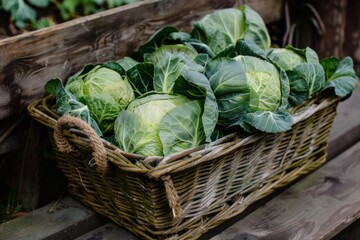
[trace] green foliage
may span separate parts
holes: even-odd
[[[57,113],[61,116],[68,114],[72,116],[77,117],[83,120],[89,124],[95,131],[99,136],[102,136],[102,133],[98,125],[95,120],[91,117],[90,112],[88,106],[84,105],[84,104],[77,100],[75,96],[65,89],[60,79],[56,78],[52,79],[46,83],[45,88],[46,92],[56,95],[56,101]]]
[[[332,89],[337,96],[343,97],[349,95],[354,89],[356,85],[357,80],[356,79],[356,74],[353,66],[353,62],[350,57],[346,57],[341,61],[335,57],[331,57],[326,59],[325,59],[320,62],[325,70],[326,79],[326,83],[322,90],[328,89]]]
[[[11,219],[14,215],[16,213],[20,211],[21,209],[21,205],[18,204],[16,198],[16,192],[15,190],[11,190],[8,195],[7,199],[4,202],[1,198],[0,201],[0,224]]]
[[[45,7],[50,2],[47,0],[39,1],[39,4],[37,4],[37,1],[30,1],[30,4],[27,3],[23,0],[1,0],[1,2],[3,9],[11,14],[12,19],[15,23],[15,24],[18,28],[22,28],[25,26],[25,22],[28,21],[35,21],[36,19],[36,11],[32,8],[35,7]]]
[[[50,26],[56,24],[54,18],[60,17],[61,21],[65,21],[71,19],[81,16],[85,16],[94,13],[119,6],[136,2],[139,0],[0,0],[0,14],[2,10],[9,13],[12,21],[18,29],[38,29]],[[51,11],[52,16],[41,16],[45,8]]]
[[[342,60],[332,57],[320,61],[315,51],[309,48],[299,49],[289,46],[285,48],[270,48],[270,39],[264,24],[259,15],[250,8],[243,6],[239,8],[218,10],[195,23],[191,34],[180,31],[174,27],[168,26],[157,31],[129,57],[125,57],[114,62],[84,65],[83,69],[68,79],[65,89],[58,81],[57,85],[47,84],[48,91],[57,94],[58,114],[75,114],[79,112],[79,108],[86,111],[78,115],[97,127],[106,135],[106,139],[113,139],[119,148],[127,152],[150,156],[159,156],[168,155],[218,139],[231,131],[238,130],[245,134],[259,131],[273,133],[286,131],[292,128],[293,119],[288,109],[324,92],[343,97],[351,93],[355,86],[355,73],[351,58],[347,57]]]

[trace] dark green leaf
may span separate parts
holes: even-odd
[[[353,63],[352,59],[349,57],[345,57],[344,59],[338,62],[338,64],[335,63],[331,64],[327,64],[325,65],[323,61],[322,63],[325,70],[330,76],[327,76],[327,82],[323,89],[324,90],[330,88],[334,89],[335,94],[338,96],[342,97],[346,96],[351,93],[354,89],[356,85],[357,80],[356,79],[356,74],[354,70]],[[335,71],[334,73],[333,71],[334,69],[333,65],[338,65]],[[330,73],[333,72],[331,76]],[[335,61],[334,58],[333,61]]]
[[[249,93],[249,87],[245,73],[243,65],[238,61],[228,58],[219,58],[214,60],[209,63],[206,69],[206,75],[209,79],[211,87],[216,97],[231,93]]]
[[[256,45],[261,49],[267,49],[270,47],[271,43],[270,36],[268,32],[265,24],[263,20],[259,14],[248,6],[243,6],[239,7],[243,12],[245,17],[246,27],[246,31],[244,37],[244,39],[254,43]]]
[[[102,136],[102,132],[96,122],[91,116],[88,107],[76,99],[74,95],[73,95],[65,89],[60,79],[58,77],[47,82],[45,86],[45,90],[50,93],[54,94],[55,89],[56,101],[57,113],[61,116],[68,114],[72,116],[80,118],[89,124],[95,131],[99,136]]]
[[[290,105],[292,106],[296,105],[313,96],[317,92],[322,89],[325,83],[325,75],[324,71],[322,67],[319,63],[302,63],[294,68],[294,70],[287,71],[288,76],[290,85],[290,99],[289,97]]]
[[[336,71],[339,65],[340,61],[337,57],[331,56],[333,57],[326,58],[321,60],[320,63],[322,66],[324,70],[325,74],[326,82],[328,82],[332,76]]]
[[[90,112],[91,117],[97,122],[101,130],[104,134],[113,131],[114,122],[118,114],[122,109],[120,105],[110,96],[103,94],[95,94],[93,95],[86,95],[79,98],[79,101],[86,105]]]
[[[144,62],[146,63],[140,63],[136,65],[127,71],[126,74],[133,88],[135,93],[139,96],[147,92],[154,90],[153,80],[154,78],[154,65],[151,63]]]
[[[244,115],[244,121],[255,127],[257,129],[264,132],[273,133],[282,132],[291,129],[292,123],[293,122],[292,117],[288,112],[282,111],[277,111],[273,112],[267,111],[256,111],[258,112],[248,113]]]
[[[174,27],[169,26],[162,28],[153,34],[147,42],[141,46],[140,46],[138,50],[133,53],[131,57],[138,61],[144,61],[144,54],[147,54],[152,53],[161,46],[163,45],[163,44],[171,34],[179,31]]]
[[[192,85],[197,85],[196,92],[199,93],[200,88],[204,93],[203,99],[205,99],[204,107],[204,111],[202,117],[202,122],[204,129],[206,137],[206,141],[211,141],[211,135],[215,128],[217,122],[218,116],[218,108],[215,96],[212,90],[209,82],[205,75],[193,70],[182,71],[182,78],[179,78],[178,81],[186,81]],[[183,89],[181,90],[175,86],[174,90],[175,92],[180,91],[191,91],[191,89]]]
[[[115,71],[121,75],[125,75],[125,69],[117,62],[111,61],[107,61],[109,62],[106,62],[100,65],[102,66],[110,69]]]

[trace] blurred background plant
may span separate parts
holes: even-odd
[[[0,0],[0,14],[1,18],[0,29],[1,27],[0,35],[4,37],[16,35],[24,32],[38,29],[51,26],[65,21],[79,17],[84,16],[115,7],[139,1],[140,0]]]
[[[21,206],[18,202],[18,200],[15,189],[11,189],[9,193],[6,198],[0,197],[0,223],[2,223],[11,219],[20,211],[22,207]]]

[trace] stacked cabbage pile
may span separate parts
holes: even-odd
[[[270,48],[270,38],[263,20],[257,13],[247,6],[238,8],[218,10],[193,23],[193,29],[190,34],[178,31],[175,27],[165,27],[156,32],[148,41],[129,57],[101,64],[87,65],[79,72],[68,79],[65,88],[59,78],[50,80],[44,88],[50,93],[56,94],[58,115],[68,114],[79,117],[88,122],[100,136],[112,141],[124,151],[149,156],[164,156],[216,140],[229,132],[238,131],[249,133],[260,131],[274,133],[289,130],[292,125],[292,117],[287,110],[324,91],[342,97],[351,93],[357,82],[351,58],[347,57],[342,60],[332,57],[320,61],[315,51],[309,48],[299,49],[289,46],[285,48]]]

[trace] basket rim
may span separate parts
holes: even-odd
[[[122,170],[137,173],[143,173],[152,178],[158,178],[171,172],[177,172],[197,165],[223,155],[240,146],[245,146],[258,140],[269,134],[275,133],[266,133],[260,132],[252,134],[242,139],[237,131],[227,135],[213,142],[195,147],[187,149],[183,151],[166,156],[144,156],[123,151],[116,146],[102,138],[101,139],[106,150],[107,159]],[[49,94],[43,98],[33,101],[27,108],[29,115],[42,124],[53,130],[57,123],[58,115],[50,102],[55,100],[55,95]],[[307,119],[315,113],[331,105],[336,102],[340,101],[341,97],[332,96],[330,97],[325,97],[322,95],[318,95],[305,102],[288,110],[293,115],[293,125]],[[79,145],[85,148],[89,143],[89,138],[79,130],[74,128],[71,128],[63,134],[75,145]]]

